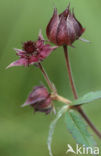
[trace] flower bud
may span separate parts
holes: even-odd
[[[35,111],[44,112],[47,114],[51,112],[53,108],[52,104],[52,100],[50,94],[49,92],[48,94],[48,90],[43,86],[39,86],[35,87],[29,95],[26,101],[22,106],[24,106],[29,105],[33,107]]]
[[[70,11],[69,6],[68,6],[64,12],[63,12],[59,15],[58,16],[57,10],[55,7],[53,15],[52,17],[48,25],[47,24],[46,32],[48,39],[55,44],[60,46],[63,45],[67,45],[72,46],[72,44],[75,40],[79,39],[79,38],[85,30],[79,22],[75,17],[74,13]]]

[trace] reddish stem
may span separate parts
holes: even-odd
[[[69,77],[69,79],[71,86],[74,97],[76,100],[78,97],[78,96],[75,85],[72,74],[71,69],[71,67],[69,57],[68,50],[66,45],[64,45],[63,48],[64,48],[64,52],[66,63],[68,73]],[[75,108],[77,109],[77,110],[85,120],[87,123],[99,138],[101,138],[101,134],[92,123],[84,112],[80,106],[79,106]]]
[[[66,61],[67,68],[68,72],[69,79],[71,86],[73,94],[75,99],[79,98],[78,97],[75,85],[72,74],[71,69],[70,61],[69,60],[69,56],[67,48],[68,47],[64,45],[64,53]]]
[[[56,90],[54,86],[50,80],[44,68],[40,62],[39,64],[38,64],[41,71],[49,87],[51,91],[56,92]]]
[[[91,128],[99,138],[101,138],[101,134],[96,128],[93,123],[89,120],[87,116],[84,112],[80,106],[77,108],[77,110],[85,120]]]

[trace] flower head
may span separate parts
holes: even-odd
[[[37,50],[36,43],[32,41],[26,41],[28,42],[24,42],[23,46],[23,50],[27,52],[28,53],[33,53]]]
[[[46,32],[48,39],[55,44],[60,46],[63,45],[67,45],[71,46],[73,42],[79,38],[85,30],[76,18],[73,12],[71,12],[69,7],[71,6],[69,5],[64,12],[63,12],[59,15],[58,16],[57,10],[55,7],[53,15],[52,17],[48,25],[47,24]]]
[[[38,87],[34,87],[34,88],[30,94],[29,95],[26,101],[22,106],[24,106],[29,105],[33,107],[35,111],[44,112],[47,114],[51,112],[53,108],[52,103],[51,94],[47,92],[49,91],[43,86],[36,86]]]
[[[38,63],[44,60],[51,52],[57,48],[57,46],[53,46],[53,47],[49,44],[45,44],[45,41],[41,33],[40,31],[38,38],[38,40],[36,42],[32,41],[28,41],[23,43],[23,45],[22,49],[16,49],[14,50],[18,53],[15,54],[19,56],[19,59],[11,63],[7,68],[14,66],[27,66],[31,64]]]

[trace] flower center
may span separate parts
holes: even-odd
[[[26,53],[34,53],[32,52],[36,51],[36,43],[32,41],[26,41],[28,42],[24,42],[23,47],[24,51],[26,51]]]

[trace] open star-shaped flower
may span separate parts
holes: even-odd
[[[13,62],[9,65],[8,65],[7,69],[8,68],[15,66],[25,66],[25,67],[30,65],[31,64],[38,63],[42,61],[47,57],[48,57],[51,52],[57,48],[57,46],[52,46],[49,44],[45,44],[45,41],[43,37],[41,32],[40,31],[38,38],[37,42],[36,40],[35,42],[30,40],[31,41],[24,42],[22,49],[16,49],[14,50],[18,53],[15,54],[19,56],[19,59]]]

